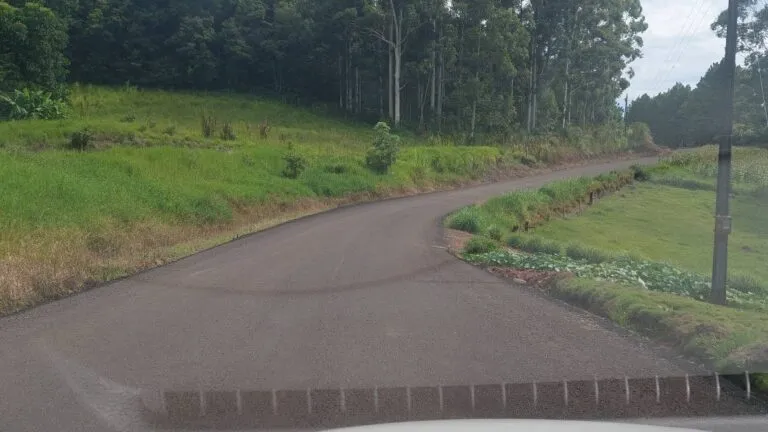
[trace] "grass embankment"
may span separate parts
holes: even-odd
[[[734,189],[734,232],[730,258],[734,275],[729,281],[729,307],[713,306],[705,302],[709,288],[708,274],[711,258],[714,193],[713,181],[698,164],[714,163],[711,149],[700,154],[672,156],[656,169],[637,171],[634,177],[648,181],[635,183],[589,205],[589,192],[607,179],[579,179],[553,183],[537,191],[517,192],[493,199],[482,205],[463,209],[448,218],[448,226],[479,234],[467,246],[464,256],[470,261],[484,266],[533,270],[553,275],[542,288],[553,296],[583,307],[651,337],[676,344],[682,351],[726,371],[742,368],[761,372],[768,371],[768,327],[764,319],[768,306],[767,276],[761,263],[768,257],[768,231],[761,222],[768,208],[768,201],[761,197],[764,185],[753,175],[737,174]],[[746,173],[754,169],[756,160],[768,160],[768,155],[760,150],[737,150],[735,157],[737,168],[748,163],[753,169],[735,171]]]
[[[223,242],[274,223],[346,203],[433,190],[486,179],[539,164],[538,159],[555,162],[578,155],[571,149],[551,141],[503,148],[487,146],[464,147],[433,139],[426,140],[404,132],[400,155],[387,174],[376,174],[365,166],[365,155],[374,137],[372,126],[330,116],[321,108],[299,108],[247,95],[184,93],[76,86],[72,93],[72,112],[66,120],[0,122],[0,315],[81,290],[85,286],[123,276]],[[283,176],[289,146],[306,161],[306,168],[294,179]],[[596,155],[627,150],[624,139],[613,146],[602,140],[584,152]],[[91,142],[87,151],[68,150],[73,136],[86,130]],[[217,122],[212,135],[205,138],[202,126],[203,113]],[[262,124],[266,121],[269,128],[266,139],[262,135]],[[227,123],[235,136],[222,134]]]

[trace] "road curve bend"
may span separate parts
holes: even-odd
[[[595,174],[629,166],[636,160],[574,168],[533,177],[470,188],[349,207],[292,222],[201,253],[113,284],[0,320],[0,430],[96,431],[136,429],[115,400],[132,395],[138,389],[250,389],[462,384],[490,382],[523,382],[601,377],[680,375],[686,371],[635,339],[609,330],[594,318],[500,280],[449,255],[442,246],[441,218],[456,208],[515,189],[533,187],[564,177]]]

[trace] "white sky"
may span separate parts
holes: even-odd
[[[645,17],[649,27],[644,34],[643,58],[637,60],[630,65],[636,73],[628,90],[630,101],[646,93],[652,96],[666,90],[679,81],[694,87],[710,65],[724,57],[725,41],[717,37],[710,28],[710,24],[714,21],[721,11],[727,8],[728,0],[641,0]]]

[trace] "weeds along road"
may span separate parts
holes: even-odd
[[[251,389],[460,384],[491,382],[523,382],[601,377],[681,375],[686,371],[638,341],[611,331],[591,317],[504,282],[449,255],[442,247],[441,219],[447,213],[469,203],[517,188],[538,186],[552,180],[627,167],[636,161],[581,167],[534,177],[466,189],[344,208],[280,226],[89,292],[0,320],[0,430],[55,430],[60,431],[137,430],[126,410],[138,389]]]

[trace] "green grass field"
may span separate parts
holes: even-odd
[[[655,168],[634,171],[633,178],[641,180],[627,185],[589,205],[589,196],[605,184],[615,184],[607,177],[574,179],[556,182],[534,191],[514,192],[456,212],[447,219],[447,226],[477,234],[464,249],[464,258],[475,264],[561,274],[540,288],[554,296],[607,317],[623,326],[675,345],[683,352],[727,371],[744,370],[768,372],[768,327],[762,324],[768,305],[768,204],[768,151],[759,149],[736,149],[734,153],[734,177],[732,203],[733,227],[729,252],[728,308],[708,304],[712,258],[715,192],[714,183],[716,151],[711,147],[695,152],[671,155]],[[755,384],[768,390],[768,376],[762,376]]]
[[[249,95],[163,92],[126,87],[115,89],[75,85],[71,96],[72,108],[68,119],[52,121],[37,120],[0,122],[0,314],[76,291],[87,282],[108,280],[206,246],[258,227],[266,220],[313,212],[351,201],[399,195],[465,183],[520,167],[520,152],[491,146],[459,147],[436,140],[427,141],[405,131],[398,132],[403,140],[398,159],[387,174],[376,174],[365,166],[365,155],[373,140],[373,125],[345,120],[327,113],[323,107],[300,108]],[[307,161],[307,168],[295,179],[283,176],[289,147]],[[88,151],[69,150],[72,134],[88,129],[92,142]],[[202,114],[216,118],[216,132],[209,138],[203,136]],[[234,140],[221,137],[224,123],[230,123],[236,136]],[[260,126],[265,120],[271,128],[264,139]]]
[[[711,273],[713,238],[715,193],[711,191],[692,190],[644,182],[601,201],[578,216],[555,220],[536,229],[535,234],[544,238],[567,242],[574,242],[615,253],[629,252],[658,261],[666,261],[685,269],[703,274]],[[768,256],[768,200],[746,195],[736,195],[732,201],[734,231],[730,239],[729,264],[731,272],[755,277],[768,285],[768,268],[765,264]]]
[[[323,105],[298,107],[251,95],[223,93],[180,92],[73,85],[69,115],[63,120],[0,121],[0,315],[77,291],[88,285],[150,267],[277,222],[343,204],[456,186],[548,164],[627,151],[631,142],[612,124],[566,138],[558,136],[526,137],[523,141],[503,146],[458,146],[448,137],[420,137],[406,130],[394,131],[401,137],[401,150],[395,164],[383,175],[366,167],[366,154],[374,139],[374,125],[342,118]],[[295,178],[283,176],[289,154],[303,157],[307,167]],[[72,139],[79,136],[90,136],[88,151],[73,150]],[[215,121],[214,132],[206,135],[203,118]],[[635,145],[644,150],[654,150],[639,140]],[[264,138],[262,124],[270,126]]]

